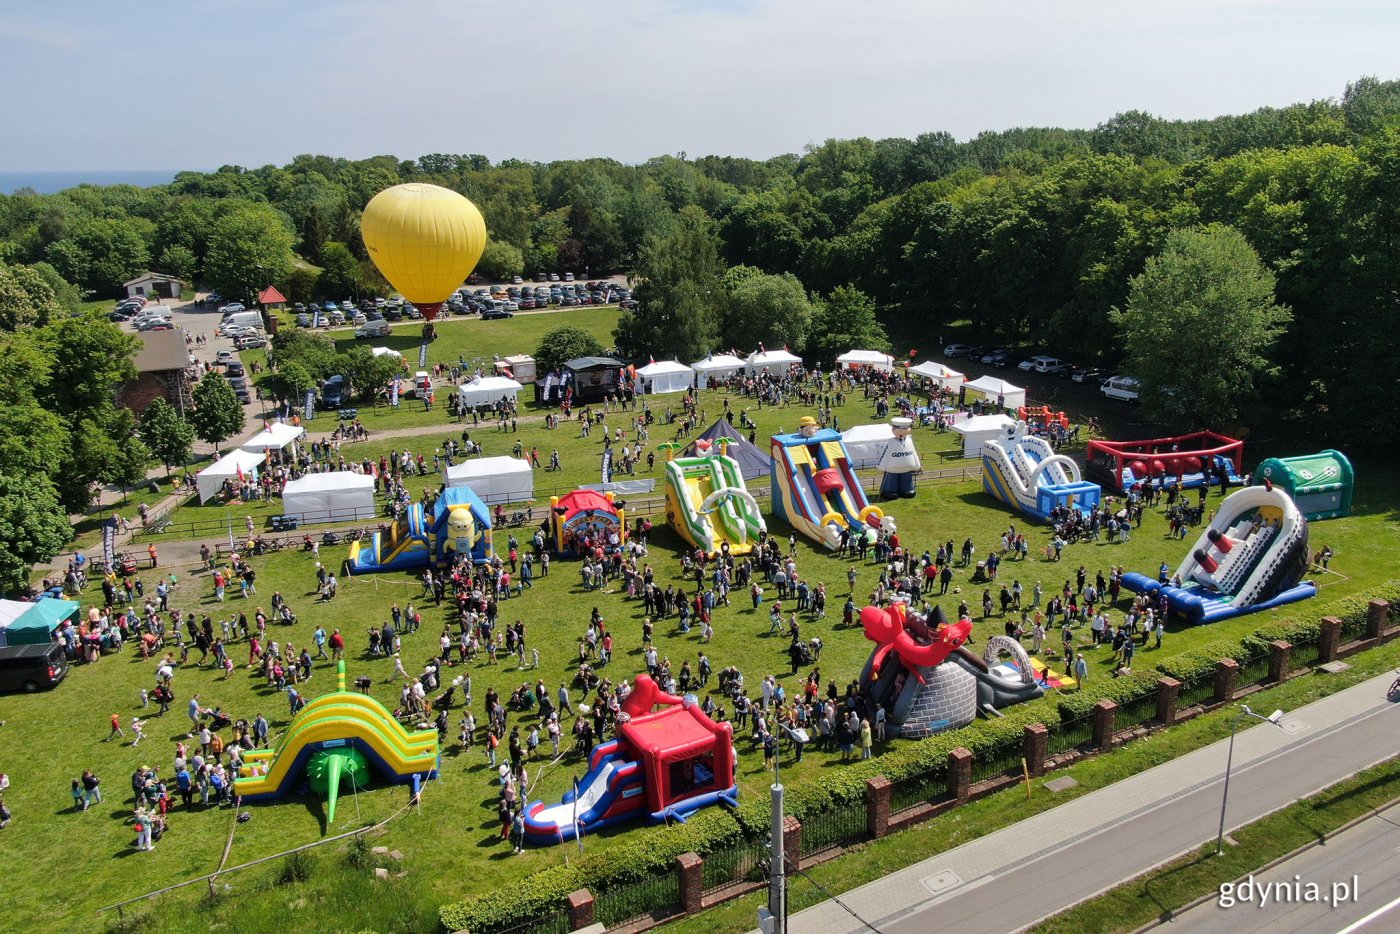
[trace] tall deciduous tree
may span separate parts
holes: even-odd
[[[1160,254],[1149,259],[1143,273],[1133,278],[1126,308],[1112,312],[1126,347],[1125,370],[1139,378],[1142,404],[1151,418],[1183,428],[1197,428],[1231,422],[1253,401],[1261,380],[1276,372],[1266,354],[1291,318],[1291,311],[1275,303],[1275,278],[1237,229],[1214,225],[1204,228],[1171,231]]]
[[[68,516],[48,478],[40,474],[18,475],[0,471],[0,541],[5,545],[0,550],[0,586],[9,591],[17,591],[27,587],[31,566],[50,560],[64,548],[72,532]]]
[[[21,265],[8,266],[0,262],[0,330],[13,331],[25,328],[42,326],[51,318],[60,313],[61,308],[53,290],[40,273],[29,267]]]
[[[756,348],[760,343],[771,350],[785,345],[795,351],[806,345],[814,311],[801,282],[791,273],[769,275],[752,267],[738,266],[728,270],[723,279],[727,297],[722,324],[722,334],[726,344],[746,351]]]
[[[722,279],[724,268],[718,254],[718,243],[713,223],[697,206],[688,206],[678,213],[676,224],[663,236],[655,237],[644,247],[638,268],[637,309],[621,318],[614,334],[622,351],[636,358],[651,354],[658,358],[695,359],[712,349],[718,340],[727,298]]]
[[[216,221],[211,232],[204,270],[206,280],[227,295],[242,296],[283,276],[292,268],[295,260],[292,251],[294,238],[284,217],[269,205],[243,204],[234,207]]]
[[[874,301],[858,289],[842,286],[835,289],[829,298],[816,302],[816,310],[807,347],[808,353],[824,364],[834,361],[835,357],[852,349],[889,351],[890,339],[877,319]]]
[[[194,429],[164,398],[157,398],[143,411],[140,428],[141,438],[152,453],[163,462],[168,476],[174,464],[183,464],[188,460],[195,437]]]
[[[604,350],[593,334],[572,325],[553,329],[544,336],[534,353],[538,369],[542,372],[554,370],[564,362],[578,357],[600,355]]]
[[[321,259],[322,269],[316,283],[317,289],[322,296],[338,301],[345,297],[357,294],[360,289],[359,272],[359,263],[346,245],[335,241],[330,241],[325,243],[321,249]]]
[[[224,441],[242,431],[245,423],[245,413],[228,382],[220,377],[212,375],[200,381],[196,386],[193,393],[195,408],[190,417],[197,437],[218,449]]]

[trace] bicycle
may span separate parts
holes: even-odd
[[[1387,692],[1387,697],[1392,699],[1399,695],[1400,695],[1400,669],[1396,670],[1397,677],[1392,683]]]

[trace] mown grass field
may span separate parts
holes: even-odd
[[[155,665],[129,649],[72,671],[68,682],[49,695],[0,697],[0,764],[14,783],[6,796],[16,820],[3,832],[11,850],[36,857],[11,863],[6,887],[10,923],[85,930],[102,926],[92,909],[215,869],[232,825],[228,810],[174,810],[170,833],[152,854],[131,850],[129,774],[139,764],[159,765],[168,773],[174,744],[187,730],[183,707],[193,692],[239,717],[265,713],[276,735],[288,722],[287,698],[240,666],[228,680],[210,667],[184,666],[175,675],[176,704],[168,716],[150,721],[142,746],[104,742],[109,715],[142,715],[137,692],[153,683]],[[455,742],[460,698],[443,753],[442,780],[428,787],[421,811],[396,818],[375,842],[403,851],[407,878],[379,886],[373,899],[345,889],[350,879],[332,854],[320,853],[318,874],[296,888],[268,887],[262,870],[227,877],[231,899],[201,910],[197,891],[162,902],[157,921],[162,930],[264,930],[284,911],[323,930],[426,930],[436,927],[436,905],[495,887],[520,884],[529,874],[570,858],[571,848],[536,849],[514,857],[497,839],[494,786],[481,749],[465,752]],[[267,605],[279,590],[301,617],[296,627],[274,630],[280,643],[310,644],[315,625],[341,629],[349,643],[350,675],[374,678],[373,694],[392,707],[399,696],[389,660],[367,656],[366,629],[384,622],[393,603],[422,605],[420,583],[409,573],[341,579],[340,595],[328,605],[315,602],[314,562],[308,554],[285,551],[257,559],[258,596],[216,603],[207,575],[184,572],[172,605],[214,617]],[[612,678],[631,677],[641,670],[640,607],[617,593],[584,592],[574,563],[556,562],[550,576],[501,608],[502,621],[524,620],[540,657],[540,671],[477,662],[468,666],[479,721],[487,687],[506,693],[540,676],[551,689],[573,678],[578,640],[595,605],[606,619],[617,643]],[[1333,573],[1319,578],[1325,600],[1366,591],[1395,574],[1387,556],[1397,543],[1395,471],[1363,463],[1354,517],[1315,526],[1313,543],[1333,545]],[[984,556],[1009,524],[1027,528],[1022,518],[983,495],[976,481],[925,483],[916,498],[891,505],[905,543],[916,552],[970,536]],[[716,638],[708,647],[664,622],[657,625],[658,646],[677,668],[704,648],[716,669],[738,664],[752,687],[771,672],[794,694],[807,670],[790,677],[784,636],[766,636],[768,603],[755,613],[745,599],[715,613]],[[1082,563],[1091,575],[1114,565],[1146,570],[1178,561],[1188,545],[1167,539],[1162,513],[1152,511],[1129,543],[1071,545],[1059,565],[1040,558],[1048,532],[1030,525],[1031,558],[1003,564],[1002,580],[1056,588]],[[804,623],[804,635],[823,637],[822,675],[842,685],[857,675],[871,648],[859,630],[838,627],[848,564],[798,541],[799,571],[830,586],[828,619]],[[325,832],[322,799],[312,795],[250,807],[253,819],[234,828],[230,866],[316,840]],[[518,436],[526,446],[562,452],[564,470],[536,475],[537,492],[597,481],[601,434],[581,439],[576,422],[548,432],[537,417],[525,419]],[[1188,631],[1169,631],[1163,650],[1139,653],[1142,669],[1206,641],[1243,636],[1276,616],[1308,614],[1307,604]],[[341,801],[335,832],[382,819],[404,806],[405,790],[378,786]],[[443,421],[443,432],[344,445],[346,457],[373,458],[392,448],[427,452],[462,430]],[[533,767],[531,797],[557,801],[584,764],[572,754],[555,765]],[[404,664],[412,672],[435,651],[445,616],[428,604],[420,632],[404,637]],[[67,787],[87,767],[101,775],[108,802],[85,813],[73,813]],[[810,752],[799,765],[784,756],[784,781],[796,784],[842,767],[838,756]],[[663,585],[677,575],[679,539],[659,527],[649,557]],[[767,783],[760,756],[746,737],[739,743],[741,793],[761,796]],[[775,430],[793,430],[804,409],[752,409],[759,445]],[[956,446],[956,435],[920,430],[915,435],[927,469]],[[484,424],[471,431],[489,455],[508,454],[516,437]],[[67,867],[86,866],[82,900],[68,898],[51,880]],[[873,420],[871,407],[857,396],[837,412],[843,428]],[[868,562],[858,568],[857,605],[873,590],[880,568]],[[308,690],[314,695],[334,688],[333,667],[319,661]],[[725,395],[704,393],[702,429],[722,412]],[[462,348],[474,341],[474,329],[522,323],[460,321]],[[1109,676],[1106,651],[1095,657],[1087,689]],[[589,847],[605,849],[629,831],[623,827],[590,839]],[[958,595],[977,607],[981,594],[958,572]],[[652,430],[650,447],[673,436],[663,417]],[[337,567],[345,549],[325,548],[320,560]],[[978,623],[978,635],[1001,632],[1001,618]],[[269,515],[272,507],[240,507],[233,515]],[[229,650],[237,663],[247,662],[247,646],[237,642]],[[660,414],[680,398],[664,396],[653,402]],[[223,510],[187,507],[179,512],[222,516]],[[752,400],[729,396],[735,415]],[[770,530],[786,539],[788,527],[770,519]],[[423,477],[409,485],[437,486],[437,477]],[[1037,702],[1055,717],[1053,696]]]

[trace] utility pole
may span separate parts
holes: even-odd
[[[784,822],[784,789],[780,779],[779,756],[774,754],[774,779],[771,788],[770,863],[769,898],[767,907],[758,911],[758,928],[764,934],[787,934],[786,882],[783,826]]]

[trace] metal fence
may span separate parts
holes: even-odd
[[[1237,685],[1241,687],[1258,683],[1267,679],[1269,675],[1269,651],[1258,652],[1239,664],[1237,676]]]
[[[1302,668],[1310,668],[1316,666],[1320,660],[1320,637],[1314,637],[1293,643],[1290,658],[1290,667],[1295,669]]]
[[[1367,628],[1367,615],[1364,609],[1342,616],[1341,638],[1342,642],[1358,640],[1364,638]]]
[[[560,910],[546,916],[529,920],[508,928],[500,928],[488,927],[482,930],[480,934],[568,934],[572,929],[567,910]]]
[[[679,880],[676,871],[648,877],[626,885],[595,894],[595,919],[610,928],[641,918],[656,915],[665,916],[678,909],[680,904]]]
[[[832,848],[861,842],[867,838],[866,809],[861,802],[806,816],[802,821],[801,852],[804,856]]]
[[[972,768],[972,782],[976,783],[1001,776],[1014,770],[1019,772],[1024,751],[1024,743],[1019,737],[984,751],[975,753]]]
[[[1075,719],[1048,725],[1047,756],[1057,756],[1092,741],[1093,737],[1093,722],[1092,715],[1086,715]]]
[[[946,769],[934,769],[927,772],[905,778],[892,783],[890,794],[890,814],[897,814],[919,805],[932,803],[945,797],[948,791]]]
[[[1155,689],[1132,699],[1123,702],[1118,705],[1115,717],[1115,729],[1121,729],[1141,725],[1156,718],[1157,712],[1157,692]]]
[[[1190,679],[1182,681],[1178,697],[1178,709],[1201,704],[1206,704],[1214,700],[1215,690],[1215,676],[1213,671],[1208,671]]]
[[[706,895],[735,883],[760,881],[766,878],[769,864],[769,846],[761,841],[744,841],[729,847],[706,854],[702,866],[702,889]]]

